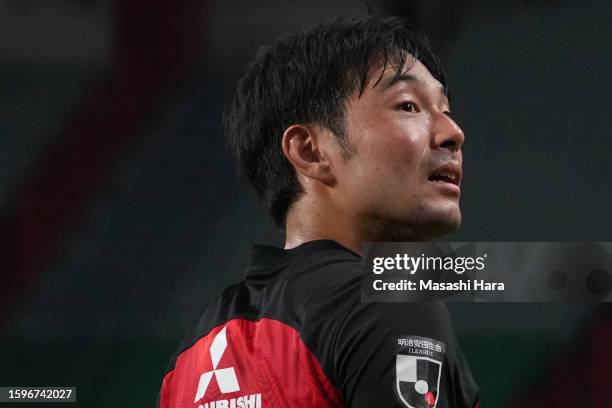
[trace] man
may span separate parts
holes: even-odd
[[[226,133],[243,173],[264,200],[275,222],[286,229],[285,249],[255,246],[243,282],[225,290],[205,311],[196,329],[180,346],[163,381],[159,402],[161,407],[239,408],[249,407],[477,407],[477,389],[452,332],[446,308],[440,303],[362,303],[360,289],[361,244],[365,241],[425,241],[456,229],[462,219],[459,207],[463,134],[451,116],[444,72],[422,35],[401,19],[370,17],[324,24],[281,38],[261,51],[241,81],[224,118]]]

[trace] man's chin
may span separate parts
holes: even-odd
[[[425,225],[423,229],[427,232],[428,236],[427,240],[434,239],[453,232],[457,230],[461,224],[462,219],[460,210],[457,205],[439,212],[438,214],[433,214],[429,222],[430,227],[426,229]]]

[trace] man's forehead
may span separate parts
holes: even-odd
[[[422,62],[409,54],[401,67],[397,64],[382,64],[372,71],[368,83],[369,88],[380,88],[379,92],[384,92],[397,85],[403,83],[413,84],[423,86],[434,89],[437,88],[443,94],[445,94],[444,86],[436,79]]]

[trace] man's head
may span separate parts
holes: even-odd
[[[237,156],[241,171],[264,199],[275,222],[282,226],[292,205],[308,194],[322,195],[344,213],[349,214],[366,229],[372,229],[372,238],[429,238],[454,229],[460,222],[458,180],[460,176],[462,132],[449,116],[446,81],[442,67],[429,49],[426,39],[410,25],[398,18],[365,18],[320,25],[300,33],[287,36],[262,49],[239,84],[237,92],[224,117],[226,135]]]

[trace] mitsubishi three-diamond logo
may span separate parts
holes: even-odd
[[[203,397],[213,376],[215,377],[220,391],[224,394],[241,390],[240,388],[236,374],[233,367],[217,368],[220,361],[228,345],[226,336],[227,326],[225,326],[215,337],[210,348],[210,352],[213,370],[205,372],[200,376],[199,382],[194,402],[195,403]]]

